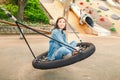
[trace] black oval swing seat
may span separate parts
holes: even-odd
[[[46,52],[38,56],[37,57],[37,58],[33,60],[32,64],[34,68],[39,69],[51,69],[65,66],[69,65],[82,60],[87,58],[92,55],[95,51],[95,47],[92,43],[86,42],[81,42],[83,43],[78,43],[77,47],[78,45],[80,48],[79,54],[72,56],[70,58],[58,60],[53,60],[51,61],[47,60],[47,53],[49,52]]]

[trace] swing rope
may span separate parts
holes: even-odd
[[[73,27],[69,24],[69,26],[72,30],[73,32],[82,44],[82,41]]]
[[[34,58],[35,60],[36,58],[36,57],[34,53],[29,44],[26,38],[19,25],[17,21],[15,22],[18,28],[24,39],[24,40],[26,43],[28,47]]]
[[[55,39],[51,37],[50,37],[47,35],[41,32],[40,32],[37,30],[27,26],[17,21],[16,22],[18,23],[22,25],[24,25],[22,26],[33,31],[38,33],[39,34],[40,34],[50,39],[54,39],[52,40],[56,41],[60,43],[73,49],[76,50],[76,49],[71,46],[68,45]]]

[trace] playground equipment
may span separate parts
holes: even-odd
[[[90,14],[88,14],[83,10],[78,7],[78,6],[73,3],[70,5],[70,6],[72,10],[77,16],[79,19],[80,17],[80,24],[84,24],[84,23],[90,28],[94,31],[97,32],[98,36],[106,36],[110,35],[110,31],[107,30],[102,27],[94,22],[92,16],[91,18]]]

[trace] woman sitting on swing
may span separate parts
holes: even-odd
[[[52,32],[52,35],[51,36],[53,39],[51,39],[49,43],[48,59],[49,60],[59,60],[65,58],[71,57],[73,55],[77,54],[79,49],[80,48],[75,46],[77,46],[77,42],[75,41],[70,42],[72,43],[68,43],[66,40],[66,35],[64,31],[66,30],[66,26],[67,22],[65,18],[63,17],[59,17],[56,22],[55,27]],[[55,39],[65,44],[67,44],[65,45],[64,45],[54,40],[52,40]],[[76,49],[73,49],[67,46],[66,45],[68,45],[74,48]]]

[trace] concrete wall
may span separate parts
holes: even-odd
[[[15,26],[0,26],[0,35],[3,34],[19,34],[20,33],[17,27]],[[51,26],[49,25],[50,26],[37,27],[32,27],[38,30],[40,29],[44,30],[49,31],[51,30]],[[34,32],[31,30],[24,28],[22,28],[24,33],[27,34],[36,34],[36,32]]]

